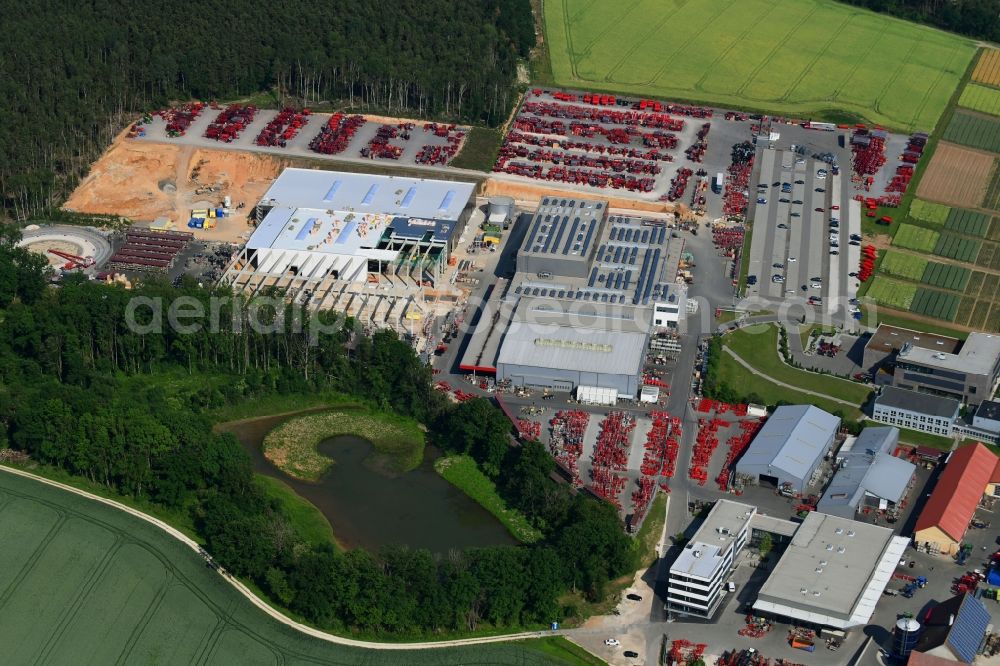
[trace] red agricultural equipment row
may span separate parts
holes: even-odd
[[[693,449],[689,474],[690,479],[698,481],[699,485],[704,485],[707,480],[707,469],[711,461],[711,457],[719,442],[716,435],[720,427],[728,427],[730,422],[720,419],[699,419],[699,429]]]
[[[525,419],[517,419],[517,429],[519,434],[519,438],[524,441],[536,441],[540,438],[541,428],[541,424],[536,421]]]
[[[447,143],[443,145],[424,145],[418,153],[415,160],[418,164],[447,164],[457,153],[465,136],[465,131],[457,130],[454,124],[448,125],[433,123],[423,124],[423,131],[432,133],[438,137],[446,138]]]
[[[444,380],[436,382],[434,388],[437,390],[444,392],[451,392],[452,388],[451,384]]]
[[[176,137],[183,136],[192,123],[202,112],[206,105],[202,102],[190,102],[178,107],[173,107],[156,111],[151,115],[158,115],[163,118],[166,124],[165,130],[168,137]]]
[[[403,151],[403,147],[391,144],[390,140],[395,138],[410,139],[410,132],[414,127],[415,123],[401,123],[397,125],[382,124],[377,130],[375,134],[366,146],[361,149],[360,153],[362,157],[374,159],[399,159]]]
[[[671,426],[672,422],[667,412],[653,411],[650,415],[652,419],[652,424],[646,438],[644,458],[640,468],[641,473],[646,476],[654,477],[661,474],[668,451],[668,440],[671,435]],[[673,456],[676,458],[676,449]]]
[[[580,485],[577,461],[582,454],[583,448],[583,437],[589,421],[589,414],[581,410],[560,410],[550,421],[550,451],[557,461],[572,473],[575,485]]]
[[[677,170],[675,176],[671,179],[669,192],[661,198],[667,201],[673,202],[683,197],[685,191],[687,187],[688,181],[693,174],[692,170],[686,167],[682,167]]]
[[[707,648],[707,644],[697,643],[697,644],[685,639],[673,640],[669,655],[670,659],[670,663],[685,664],[700,660]]]
[[[544,137],[531,134],[523,134],[519,132],[511,132],[504,138],[503,145],[500,149],[500,155],[520,154],[520,151],[528,151],[524,146],[539,146],[555,150],[581,150],[588,153],[596,153],[600,155],[616,155],[622,158],[671,162],[675,159],[668,153],[662,153],[658,150],[644,150],[637,148],[630,148],[572,141],[553,141]]]
[[[557,166],[545,169],[540,164],[529,165],[510,162],[502,157],[493,168],[493,172],[503,172],[535,179],[586,185],[602,188],[625,189],[631,191],[650,192],[655,185],[655,180],[651,178],[639,178],[606,172],[591,172]]]
[[[279,112],[261,131],[256,137],[255,142],[257,146],[274,146],[285,147],[288,141],[293,139],[307,122],[311,112],[308,108],[297,111],[289,106]]]
[[[571,120],[587,120],[604,124],[649,127],[663,129],[676,132],[682,131],[684,125],[684,121],[664,113],[653,113],[630,110],[626,111],[615,111],[604,109],[563,104],[539,102],[526,102],[517,117],[520,121],[526,114],[542,117],[566,119]]]
[[[257,111],[256,107],[252,105],[231,104],[220,112],[206,130],[203,137],[227,143],[239,137],[240,133],[253,121]]]
[[[661,172],[660,166],[653,162],[615,157],[596,156],[573,154],[557,150],[535,149],[530,151],[526,146],[514,145],[504,145],[499,154],[499,158],[514,158],[525,159],[532,162],[546,162],[569,167],[583,167],[609,169],[618,173],[625,171],[634,174],[650,174],[655,175]]]
[[[886,131],[877,128],[870,131],[865,128],[857,128],[852,136],[851,145],[854,157],[854,172],[859,176],[866,176],[876,174],[886,162],[884,153],[886,136]]]
[[[628,456],[631,434],[635,427],[635,418],[629,413],[615,410],[608,413],[601,423],[593,455],[593,465],[607,467],[622,471],[627,468]]]
[[[708,118],[712,117],[713,110],[709,108],[673,104],[644,99],[634,102],[611,95],[592,93],[586,93],[580,96],[560,91],[551,92],[551,96],[557,100],[565,102],[574,102],[581,101],[585,103],[601,106],[627,105],[636,110],[663,112],[699,118]],[[533,97],[540,97],[550,91],[536,88],[532,90]]]
[[[678,140],[677,136],[671,133],[667,133],[660,130],[655,130],[654,132],[641,134],[644,147],[653,148],[674,149],[678,144]]]
[[[627,483],[627,477],[614,473],[606,467],[594,466],[590,471],[592,484],[591,489],[595,494],[613,504],[616,508],[621,509],[621,503],[618,498]]]
[[[464,391],[460,389],[456,389],[453,393],[458,402],[464,402],[473,399],[477,397],[475,394]]]
[[[749,201],[747,195],[750,176],[752,171],[755,152],[754,146],[749,142],[744,142],[733,146],[731,153],[731,163],[727,170],[727,175],[723,197],[723,213],[728,216],[740,216],[745,215]]]
[[[914,173],[914,167],[911,165],[901,165],[896,167],[896,172],[892,179],[886,188],[886,192],[897,192],[901,194],[906,191]]]
[[[656,487],[656,483],[655,479],[651,477],[642,476],[637,479],[638,487],[634,490],[631,497],[633,510],[632,519],[632,525],[637,525],[642,521],[655,493]]]
[[[742,226],[738,227],[717,227],[713,228],[713,243],[716,248],[720,250],[722,255],[729,258],[734,258],[736,253],[742,249],[744,243],[745,233],[745,229]]]
[[[346,116],[341,113],[335,113],[329,119],[318,135],[311,140],[309,146],[312,151],[323,154],[339,154],[346,149],[355,134],[366,122],[363,116],[357,115]]]
[[[745,419],[740,421],[741,434],[730,437],[727,441],[728,452],[721,471],[716,481],[721,491],[727,491],[729,487],[729,481],[733,467],[738,459],[749,446],[764,422],[762,419]]]
[[[877,249],[873,246],[867,245],[862,248],[860,264],[858,274],[858,279],[862,282],[866,282],[871,277],[878,254]]]
[[[707,138],[711,125],[710,123],[704,123],[697,133],[695,143],[684,151],[690,161],[701,163],[708,146]]]

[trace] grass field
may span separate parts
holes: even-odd
[[[917,293],[917,286],[877,276],[866,295],[882,305],[902,310],[909,310]]]
[[[458,155],[451,161],[450,166],[458,168],[464,168],[487,172],[491,171],[496,161],[502,138],[499,130],[474,126],[466,137],[464,145]]]
[[[777,326],[768,324],[758,324],[728,333],[723,339],[725,345],[760,372],[774,379],[800,388],[835,397],[860,405],[866,400],[870,392],[868,388],[855,382],[790,367],[780,358],[777,350],[778,332]]]
[[[913,199],[909,212],[910,217],[939,226],[945,224],[952,209],[947,206],[918,199]]]
[[[959,100],[959,105],[963,107],[996,116],[1000,116],[1000,90],[982,85],[969,84],[963,91]]]
[[[922,257],[906,254],[899,252],[887,251],[881,265],[881,270],[885,273],[915,281],[920,281],[923,276],[928,264],[928,260]]]
[[[697,101],[729,107],[749,107],[795,117],[823,117],[836,121],[864,119],[904,130],[933,129],[976,51],[970,40],[828,0],[803,0],[793,3],[775,3],[767,0],[663,2],[659,0],[625,0],[621,3],[586,0],[549,0],[544,3],[545,32],[556,84],[587,89],[627,92],[650,97]]]
[[[282,514],[286,516],[296,532],[309,542],[316,544],[332,543],[339,546],[336,541],[331,525],[327,519],[317,507],[299,495],[290,487],[279,479],[257,474],[254,478],[256,482],[261,488],[266,498],[271,501],[277,501],[281,507]]]
[[[541,532],[534,528],[521,513],[508,507],[498,494],[494,483],[480,471],[475,461],[468,455],[443,456],[434,462],[434,469],[450,483],[458,488],[482,506],[500,521],[516,539],[524,543],[533,543],[542,537]]]
[[[995,119],[960,111],[955,113],[945,130],[943,136],[943,140],[974,148],[996,153],[1000,152],[1000,119]]]
[[[300,663],[435,666],[466,664],[596,664],[601,662],[559,638],[430,650],[381,651],[336,645],[293,630],[257,609],[187,546],[151,524],[109,506],[0,470],[0,531],[3,535],[4,566],[0,568],[0,614],[0,662],[8,664],[39,663],[109,664],[114,663],[211,663],[215,664]]]
[[[909,224],[902,224],[898,229],[893,240],[893,245],[923,252],[933,252],[938,242],[940,236],[939,232]]]
[[[320,442],[341,435],[355,435],[371,442],[375,449],[378,459],[371,461],[378,467],[399,473],[414,469],[423,458],[424,437],[416,422],[397,416],[360,407],[344,408],[293,418],[281,424],[266,436],[263,445],[264,455],[283,471],[294,477],[307,480],[318,480],[334,461],[318,452],[316,447]]]

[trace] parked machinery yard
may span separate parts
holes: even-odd
[[[314,113],[308,108],[284,107],[279,110],[259,109],[253,105],[233,104],[222,107],[215,103],[192,102],[145,114],[130,127],[128,138],[141,141],[157,141],[218,148],[221,143],[230,148],[302,157],[335,156],[391,162],[409,166],[446,166],[459,152],[467,136],[468,127],[342,113],[326,114]]]

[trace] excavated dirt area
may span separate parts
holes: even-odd
[[[191,231],[201,240],[240,242],[249,235],[248,214],[286,164],[284,160],[263,154],[199,148],[188,146],[126,140],[123,133],[93,166],[90,173],[66,202],[64,209],[79,212],[116,214],[131,218],[138,223],[149,223],[160,217],[168,217],[179,231]],[[233,215],[219,220],[214,229],[188,229],[187,224],[192,209],[221,206],[226,195],[231,196]],[[241,202],[247,204],[243,209],[236,209]]]

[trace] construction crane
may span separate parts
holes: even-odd
[[[63,268],[67,270],[71,270],[76,268],[85,269],[95,265],[95,260],[91,257],[83,257],[54,249],[49,249],[48,252],[68,261]]]

